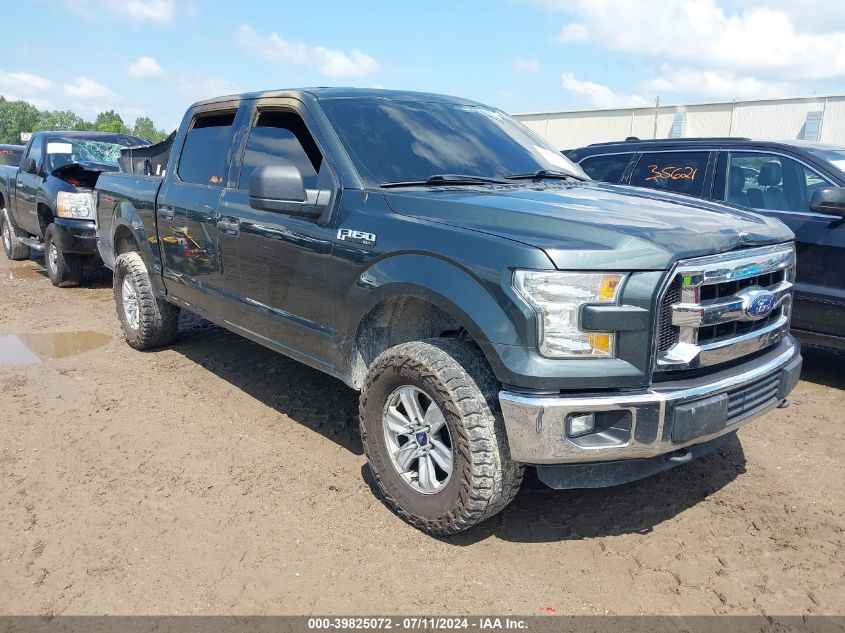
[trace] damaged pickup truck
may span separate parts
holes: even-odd
[[[784,403],[799,377],[802,356],[788,330],[796,259],[792,233],[778,220],[693,198],[592,181],[556,149],[499,110],[458,98],[408,92],[322,88],[258,93],[208,100],[188,109],[167,156],[131,173],[105,173],[97,183],[99,248],[105,264],[114,270],[113,287],[118,317],[128,344],[142,350],[173,342],[180,308],[190,310],[232,331],[329,374],[360,391],[360,427],[369,465],[386,501],[404,520],[429,533],[450,535],[502,511],[519,489],[526,464],[536,467],[540,480],[557,489],[616,485],[675,467],[715,449],[742,425]]]
[[[19,166],[0,165],[0,220],[4,250],[9,259],[18,260],[28,258],[31,249],[45,252],[45,264],[51,282],[57,286],[77,285],[82,275],[84,261],[97,257],[93,189],[99,175],[106,171],[117,171],[120,150],[127,147],[148,145],[148,141],[131,135],[93,132],[39,132],[33,134],[24,152]]]

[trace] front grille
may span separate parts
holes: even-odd
[[[703,304],[734,296],[738,291],[756,286],[768,289],[785,280],[787,271],[781,270],[775,272],[728,282],[702,286],[699,301]],[[765,329],[783,315],[783,308],[774,311],[766,318],[756,321],[742,321],[736,320],[717,325],[701,327],[698,331],[697,344],[704,344],[738,336]],[[676,277],[667,291],[661,306],[658,340],[658,351],[667,351],[678,342],[680,328],[671,324],[672,306],[680,302],[682,285],[680,277]]]
[[[728,392],[728,424],[736,423],[778,403],[778,396],[780,385],[780,373]]]
[[[667,291],[661,307],[659,319],[658,342],[658,351],[665,352],[677,343],[679,328],[672,325],[671,318],[671,313],[672,305],[680,302],[681,292],[681,279],[677,276],[671,284]]]
[[[655,334],[656,370],[660,372],[699,368],[735,359],[758,351],[776,343],[788,332],[795,261],[793,245],[776,246],[735,251],[724,254],[679,262],[666,286],[660,306]],[[764,305],[769,311],[752,309],[753,305]]]

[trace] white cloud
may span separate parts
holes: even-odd
[[[357,49],[346,52],[327,48],[323,46],[310,46],[303,43],[290,42],[282,38],[276,33],[266,36],[260,34],[248,25],[240,27],[237,36],[238,46],[265,60],[278,63],[315,67],[321,74],[332,77],[350,77],[368,75],[379,69],[379,63],[372,57]]]
[[[240,90],[239,86],[228,80],[222,79],[204,79],[194,75],[180,77],[177,86],[179,92],[194,101],[197,101],[219,96],[238,93]]]
[[[589,31],[585,25],[576,23],[572,23],[564,26],[560,34],[555,40],[562,43],[586,41],[589,39]]]
[[[162,77],[165,73],[164,69],[159,65],[155,58],[146,56],[142,56],[129,64],[126,69],[130,76],[141,79],[153,79]]]
[[[117,102],[121,100],[117,95],[108,88],[86,77],[82,76],[76,78],[71,84],[64,84],[64,91],[67,96],[84,101],[98,101]]]
[[[21,94],[32,95],[47,92],[53,88],[53,83],[45,78],[25,72],[10,72],[0,71],[0,91],[12,91]]]
[[[518,74],[526,74],[537,73],[540,69],[540,65],[538,61],[534,59],[517,59],[512,62],[512,69]]]
[[[751,99],[784,97],[798,93],[799,89],[793,84],[785,82],[769,82],[747,76],[737,76],[731,73],[716,71],[701,71],[693,69],[682,69],[663,67],[661,76],[643,82],[638,86],[639,90],[648,94],[673,94],[702,99]]]
[[[612,108],[648,105],[650,101],[638,95],[629,95],[617,93],[607,86],[590,81],[577,79],[573,73],[565,72],[562,76],[563,88],[569,92],[581,98],[587,105],[597,108]]]
[[[175,9],[173,0],[105,0],[106,6],[114,12],[128,16],[132,20],[138,22],[148,21],[163,24],[168,24],[172,22],[174,17]]]
[[[102,15],[104,9],[110,13],[126,17],[136,22],[152,22],[160,24],[168,24],[172,22],[175,16],[175,7],[174,0],[64,0],[63,4],[71,12],[81,17],[92,19]],[[185,13],[187,17],[192,18],[198,14],[198,8],[193,3],[186,7]]]
[[[610,50],[644,55],[660,61],[671,59],[674,66],[765,78],[775,81],[806,81],[845,77],[845,30],[817,29],[811,32],[799,31],[787,11],[760,7],[729,14],[712,0],[665,0],[656,12],[651,0],[539,0],[542,7],[563,9],[576,15],[578,20],[565,26],[558,39],[565,42],[588,40]]]
[[[47,79],[33,74],[22,72],[12,72],[0,71],[0,95],[11,101],[20,100],[25,101],[40,109],[54,109],[54,103],[46,96],[54,87],[53,83]]]

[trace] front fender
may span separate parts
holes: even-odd
[[[122,200],[115,206],[112,224],[108,232],[108,240],[99,239],[99,247],[101,256],[108,267],[113,269],[118,253],[118,240],[128,232],[138,246],[138,250],[147,268],[155,296],[163,296],[166,292],[161,275],[158,253],[157,236],[149,235],[138,209],[130,201]]]
[[[522,320],[528,315],[518,313],[518,305],[513,301],[503,302],[497,300],[492,292],[502,292],[500,287],[480,279],[454,264],[443,259],[417,254],[404,254],[380,260],[363,272],[349,291],[344,305],[357,308],[350,311],[357,317],[342,325],[342,331],[354,333],[360,320],[375,306],[387,299],[398,296],[412,296],[426,301],[440,308],[461,324],[475,340],[492,342],[508,345],[520,345],[520,327],[514,323],[514,318]],[[510,313],[502,308],[509,303],[512,309]]]

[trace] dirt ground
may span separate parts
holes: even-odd
[[[108,271],[93,271],[84,288],[54,289],[37,262],[10,263],[0,255],[0,334],[36,335],[17,339],[31,349],[29,364],[2,364],[26,359],[8,345],[0,347],[0,614],[536,614],[553,610],[560,614],[842,614],[845,603],[845,459],[845,358],[807,350],[803,379],[792,396],[792,406],[751,423],[715,455],[650,479],[612,489],[577,492],[550,491],[530,482],[505,512],[465,534],[440,540],[418,533],[393,515],[373,491],[357,433],[356,394],[339,382],[195,318],[183,317],[179,339],[172,347],[148,353],[135,352],[122,341],[115,315]]]

